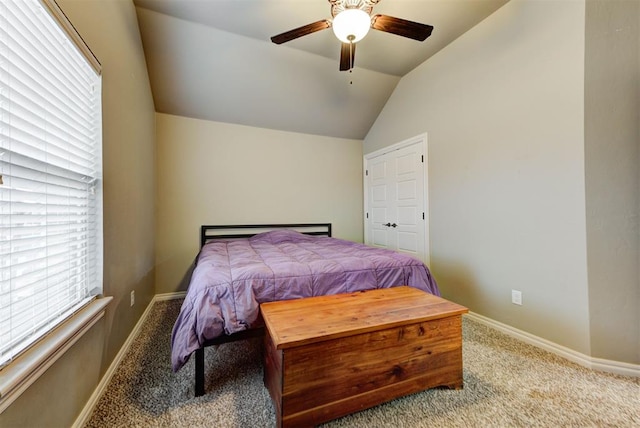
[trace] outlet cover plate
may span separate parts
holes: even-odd
[[[516,290],[512,290],[512,303],[518,305],[522,305],[522,295],[521,291]]]

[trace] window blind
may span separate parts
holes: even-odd
[[[1,0],[0,5],[0,367],[41,337],[88,301],[92,295],[101,293],[102,286],[101,119],[101,77],[38,0]]]

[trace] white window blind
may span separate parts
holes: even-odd
[[[83,305],[102,289],[101,116],[101,77],[38,0],[0,0],[0,367],[5,364]]]

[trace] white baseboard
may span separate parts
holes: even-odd
[[[467,316],[472,319],[531,345],[538,347],[567,359],[584,367],[591,369],[615,374],[634,377],[640,377],[640,365],[633,364],[591,357],[571,349],[507,325],[470,311]]]
[[[80,428],[84,426],[89,419],[97,403],[105,391],[114,374],[127,352],[138,335],[142,326],[148,317],[154,305],[157,301],[163,301],[184,298],[187,292],[175,292],[177,293],[156,294],[148,305],[121,348],[115,357],[86,404],[72,426],[72,428]]]
[[[181,291],[183,292],[174,292],[168,293],[156,294],[153,299],[153,302],[172,300],[184,298],[186,295],[186,291]]]

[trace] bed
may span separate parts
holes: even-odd
[[[211,225],[201,226],[200,240],[201,246],[182,307],[173,329],[171,341],[171,355],[173,371],[178,371],[195,352],[195,396],[204,395],[204,347],[245,339],[264,333],[259,310],[260,303],[323,295],[345,293],[369,289],[408,285],[439,296],[438,287],[429,270],[422,262],[405,254],[334,238],[329,223],[303,223],[297,224],[229,225]]]

